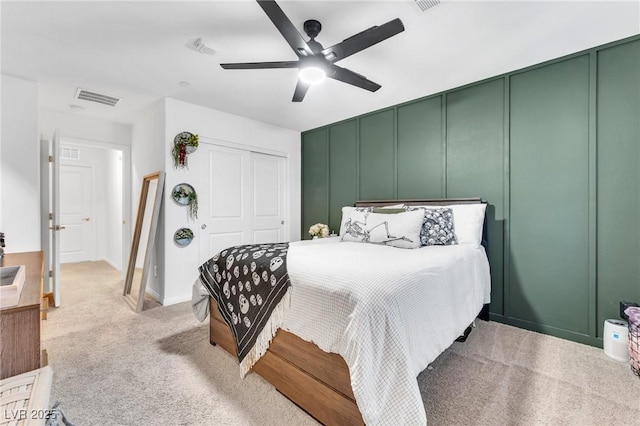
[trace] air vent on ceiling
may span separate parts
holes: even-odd
[[[421,10],[423,12],[427,10],[440,4],[440,0],[414,0]]]
[[[114,106],[122,99],[114,97],[89,91],[84,89],[79,88],[76,93],[76,98],[79,99],[98,103],[110,106]]]

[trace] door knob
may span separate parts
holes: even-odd
[[[285,223],[284,219],[282,222],[281,220],[281,225],[284,225]]]
[[[207,225],[206,224],[202,224],[201,227],[201,229],[204,229],[202,230],[206,229]]]
[[[90,221],[90,217],[86,217],[81,220],[85,221]]]

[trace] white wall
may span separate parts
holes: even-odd
[[[129,146],[131,145],[132,132],[131,125],[106,121],[85,116],[78,113],[70,112],[64,113],[47,109],[40,109],[39,114],[39,125],[40,133],[46,138],[50,138],[53,134],[54,130],[58,129],[61,137],[80,139],[86,141],[90,141]]]
[[[133,227],[137,213],[143,176],[158,171],[165,171],[165,154],[164,150],[165,128],[165,101],[161,100],[148,107],[138,115],[132,128],[132,207],[133,205],[131,219]],[[157,242],[154,248],[147,290],[150,294],[162,301],[164,297],[163,279],[164,268],[157,266],[164,263],[164,243],[163,214],[161,213],[160,221],[158,225]],[[136,266],[142,267],[144,259],[144,247],[142,247],[137,257]]]
[[[0,83],[1,98],[0,185],[0,231],[6,233],[6,253],[41,250],[40,228],[40,155],[38,127],[38,84],[33,82],[1,74]]]
[[[145,109],[138,115],[132,128],[132,198],[133,204],[132,215],[135,219],[143,176],[160,170],[164,170],[165,166],[164,140],[165,138],[165,108],[164,101],[158,101]]]
[[[174,136],[183,131],[189,131],[209,140],[225,141],[252,147],[282,152],[288,155],[288,173],[290,204],[288,223],[290,239],[294,241],[300,239],[301,191],[301,165],[300,132],[270,125],[234,115],[171,99],[165,99],[166,134],[164,144],[166,179],[164,202],[164,260],[164,289],[162,303],[166,305],[191,299],[191,286],[198,275],[198,245],[197,237],[189,246],[182,248],[175,245],[172,240],[173,233],[179,228],[188,225],[197,233],[198,223],[188,223],[184,209],[171,202],[170,192],[177,183],[195,181],[197,171],[186,169],[174,170],[170,153]],[[197,151],[190,155],[198,155]]]

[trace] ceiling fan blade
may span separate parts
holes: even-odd
[[[309,84],[305,83],[300,80],[298,80],[294,93],[292,100],[292,102],[301,102],[304,98],[310,86]]]
[[[327,77],[335,79],[343,82],[349,84],[362,88],[369,91],[374,92],[382,87],[378,84],[369,80],[365,77],[352,71],[345,68],[340,67],[334,64],[331,64]]]
[[[287,68],[294,68],[298,67],[299,63],[298,61],[277,61],[273,62],[265,62],[243,63],[231,63],[219,64],[224,69],[264,69]]]
[[[404,31],[404,26],[401,20],[397,18],[380,26],[374,26],[351,37],[333,46],[326,48],[322,52],[326,59],[332,62],[338,61],[376,44]]]
[[[313,53],[306,42],[289,19],[275,1],[271,0],[257,0],[258,3],[294,51],[297,56],[311,56]]]

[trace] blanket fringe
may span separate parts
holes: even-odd
[[[252,367],[266,352],[271,342],[277,331],[281,326],[284,321],[285,315],[290,305],[290,293],[291,287],[289,287],[285,294],[273,310],[269,319],[262,330],[257,337],[254,345],[244,358],[240,364],[240,377],[243,378],[249,372]]]

